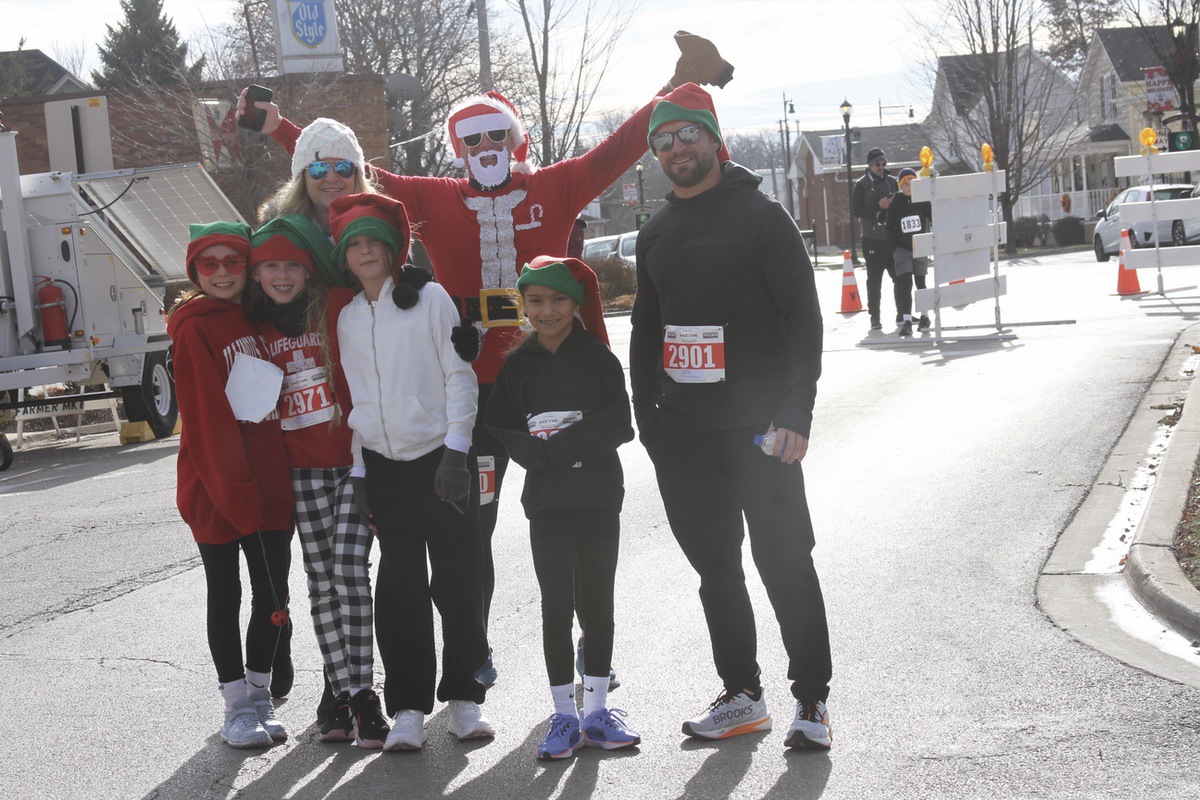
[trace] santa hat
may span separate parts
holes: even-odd
[[[686,83],[659,99],[653,110],[649,124],[648,135],[652,135],[659,127],[669,122],[687,121],[704,125],[721,146],[718,152],[718,161],[723,162],[730,160],[730,155],[722,138],[711,95],[695,83]]]
[[[486,94],[471,97],[452,108],[447,123],[450,138],[455,154],[454,166],[461,169],[466,167],[467,148],[461,138],[473,134],[484,134],[492,130],[508,130],[509,149],[515,162],[511,168],[514,173],[530,174],[536,169],[527,162],[529,147],[529,138],[512,103],[500,93],[493,91]]]
[[[332,276],[331,261],[332,245],[314,221],[303,215],[290,214],[278,217],[261,226],[251,237],[251,264],[255,265],[269,261],[294,261],[304,264],[310,274],[319,275],[325,282]]]
[[[355,236],[362,235],[379,240],[391,247],[396,256],[392,266],[393,277],[398,274],[400,268],[407,259],[411,238],[408,218],[402,203],[385,195],[374,193],[360,193],[338,197],[330,204],[329,211],[330,229],[336,245],[332,254],[333,263],[340,267],[345,265],[346,243]]]
[[[216,222],[204,224],[190,224],[189,229],[190,241],[186,250],[186,270],[189,280],[200,289],[198,277],[193,261],[207,248],[217,245],[229,246],[249,260],[251,230],[248,224],[233,222]]]
[[[336,159],[345,159],[351,161],[360,171],[363,167],[364,161],[363,151],[353,131],[347,126],[335,120],[327,118],[318,118],[302,130],[296,143],[291,162],[291,173],[294,178],[310,164],[316,161],[326,161]]]
[[[579,316],[588,331],[609,346],[609,341],[605,324],[597,277],[593,270],[580,260],[574,258],[542,255],[524,265],[516,284],[519,290],[528,285],[544,286],[563,292],[580,305]]]

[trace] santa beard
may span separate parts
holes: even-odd
[[[485,189],[493,188],[502,185],[508,178],[510,173],[509,166],[509,153],[506,147],[499,150],[491,150],[468,156],[471,177]],[[491,166],[483,166],[480,162],[484,156],[496,156],[496,164]]]

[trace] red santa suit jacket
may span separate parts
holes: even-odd
[[[412,227],[429,253],[437,279],[459,306],[462,313],[484,328],[483,350],[474,364],[479,383],[492,384],[504,356],[519,333],[519,313],[509,294],[493,290],[514,290],[520,268],[538,255],[565,255],[571,230],[579,213],[647,150],[648,124],[656,100],[643,107],[601,143],[583,155],[543,167],[532,174],[511,174],[511,180],[500,189],[486,191],[473,188],[467,178],[441,178],[396,175],[375,168],[374,177],[384,193],[403,202]],[[272,136],[292,154],[301,129],[285,118]]]

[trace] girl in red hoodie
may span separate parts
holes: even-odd
[[[263,747],[287,738],[286,730],[275,715],[269,691],[271,665],[281,625],[286,623],[293,499],[278,415],[273,412],[257,422],[238,421],[226,393],[235,359],[268,359],[254,324],[245,315],[239,302],[246,282],[250,228],[244,224],[221,222],[191,226],[191,240],[187,252],[187,273],[199,291],[184,295],[171,310],[167,329],[173,343],[174,374],[183,427],[178,458],[177,504],[197,543],[206,575],[208,640],[225,704],[225,721],[219,734],[233,748]],[[241,594],[239,552],[244,554],[252,584],[251,610],[243,662],[239,616]]]
[[[351,481],[351,430],[345,421],[352,408],[336,337],[337,321],[342,308],[354,297],[354,290],[323,286],[315,276],[329,272],[333,247],[316,223],[306,216],[287,214],[267,222],[252,235],[251,278],[244,298],[249,315],[257,321],[271,361],[285,372],[279,410],[296,503],[295,517],[303,552],[313,623],[333,698],[331,714],[318,714],[320,741],[333,742],[354,739],[360,748],[381,749],[390,730],[373,687],[372,608],[370,572],[371,534],[358,511]]]

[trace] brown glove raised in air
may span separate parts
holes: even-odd
[[[674,38],[682,54],[677,61],[675,73],[671,80],[671,86],[678,87],[688,82],[713,85],[723,88],[732,78],[734,67],[722,58],[713,43],[706,38],[683,31],[677,31]]]

